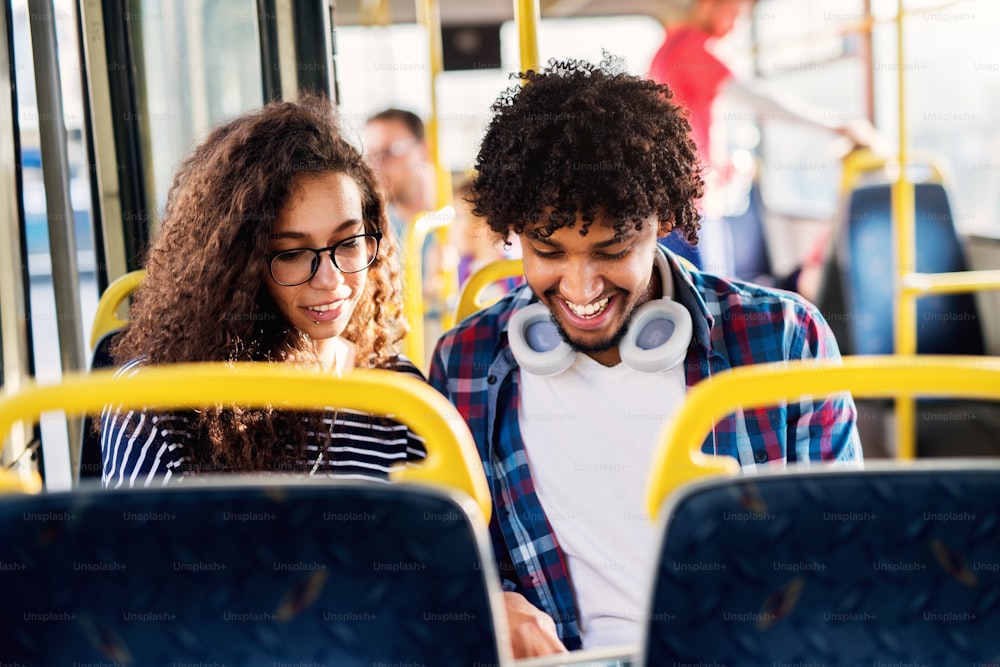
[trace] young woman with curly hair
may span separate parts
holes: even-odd
[[[329,101],[311,97],[298,103],[276,102],[217,127],[181,165],[169,192],[159,234],[146,257],[147,277],[135,293],[129,328],[113,343],[112,354],[123,375],[141,371],[141,366],[202,361],[291,363],[342,375],[353,367],[387,368],[422,377],[410,362],[396,353],[405,330],[395,246],[373,173],[356,150],[342,136]],[[282,471],[332,475],[385,477],[391,464],[424,457],[423,444],[400,423],[352,412],[321,414],[210,408],[192,413],[156,414],[107,408],[102,416],[102,479],[106,486],[149,485],[192,473]]]

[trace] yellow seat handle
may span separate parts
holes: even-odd
[[[739,473],[740,467],[736,460],[728,456],[712,457],[701,452],[701,444],[715,421],[741,408],[765,407],[804,395],[821,396],[844,391],[863,398],[889,396],[953,396],[969,398],[1000,399],[1000,359],[987,357],[935,356],[888,356],[845,357],[841,360],[797,361],[746,366],[724,371],[693,387],[673,420],[664,427],[654,454],[647,494],[647,509],[649,516],[655,518],[668,495],[684,484],[704,477]]]
[[[63,410],[69,415],[95,414],[108,404],[130,409],[192,409],[209,405],[268,407],[297,410],[322,410],[329,406],[389,416],[406,425],[425,439],[427,458],[421,465],[394,469],[390,476],[395,480],[428,482],[461,490],[474,500],[488,523],[491,512],[491,501],[484,471],[473,439],[461,415],[444,397],[420,380],[389,370],[360,369],[342,378],[285,365],[204,363],[146,367],[129,377],[114,377],[115,370],[103,370],[88,374],[67,374],[60,384],[47,386],[29,385],[13,395],[0,395],[0,437],[6,438],[15,422],[27,419],[37,420],[44,411]]]
[[[137,270],[126,274],[118,278],[109,285],[100,298],[92,327],[89,346],[92,351],[103,336],[112,331],[122,328],[128,324],[128,320],[124,320],[118,317],[117,312],[120,305],[141,283],[145,278],[146,270]]]

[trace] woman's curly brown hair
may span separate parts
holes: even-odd
[[[630,222],[637,230],[650,215],[682,231],[691,242],[696,243],[699,217],[695,201],[702,196],[704,187],[685,112],[670,101],[672,94],[666,85],[615,71],[616,61],[607,55],[598,66],[578,60],[550,61],[545,69],[520,74],[526,83],[507,89],[492,106],[495,115],[481,144],[469,200],[475,205],[475,215],[485,216],[491,229],[500,237],[522,233],[526,225],[545,221],[542,234],[575,224],[578,211],[585,221],[580,232],[584,236],[597,214],[603,212],[615,221],[615,228],[620,234]]]
[[[146,258],[147,276],[134,295],[129,328],[116,341],[111,352],[117,364],[141,357],[148,364],[213,361],[319,362],[310,337],[288,325],[267,290],[265,257],[277,219],[302,178],[329,173],[345,173],[360,187],[365,228],[382,231],[383,240],[344,336],[356,345],[358,366],[383,367],[397,354],[398,344],[405,332],[396,247],[373,172],[342,135],[330,101],[308,96],[297,103],[276,102],[217,127],[181,165],[170,188],[159,233]],[[194,465],[203,469],[252,470],[274,469],[303,450],[306,426],[301,415],[283,415],[270,411],[208,409],[197,414],[198,450],[191,453]],[[284,445],[293,444],[291,456]]]

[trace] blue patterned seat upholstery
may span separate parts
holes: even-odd
[[[892,354],[894,349],[894,267],[892,258],[893,238],[890,183],[859,187],[850,195],[844,242],[846,251],[842,256],[841,275],[847,303],[849,340],[840,340],[844,354]],[[978,310],[972,294],[940,294],[920,298],[917,302],[917,351],[921,354],[985,354]],[[956,230],[947,193],[940,183],[916,183],[914,187],[915,270],[924,273],[957,272],[969,270]]]
[[[937,667],[997,664],[1000,654],[1000,461],[990,460],[962,467],[900,466],[857,471],[794,472],[715,480],[689,486],[669,500],[662,513],[668,517],[652,598],[648,636],[644,642],[644,665],[822,665],[826,666],[918,665]]]
[[[500,595],[485,531],[449,492],[425,487],[356,482],[249,484],[231,481],[224,485],[206,484],[114,491],[90,489],[36,496],[0,497],[0,651],[8,665],[122,664],[147,666],[193,664],[362,666],[419,664],[446,665],[498,664],[493,607]]]

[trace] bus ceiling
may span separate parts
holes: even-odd
[[[540,0],[541,18],[559,18],[573,16],[604,16],[647,15],[662,20],[675,16],[688,4],[690,0]],[[415,2],[411,0],[337,0],[336,5],[336,21],[338,25],[382,25],[394,23],[417,23]],[[443,25],[498,25],[506,21],[514,20],[514,0],[440,0],[440,17]]]

